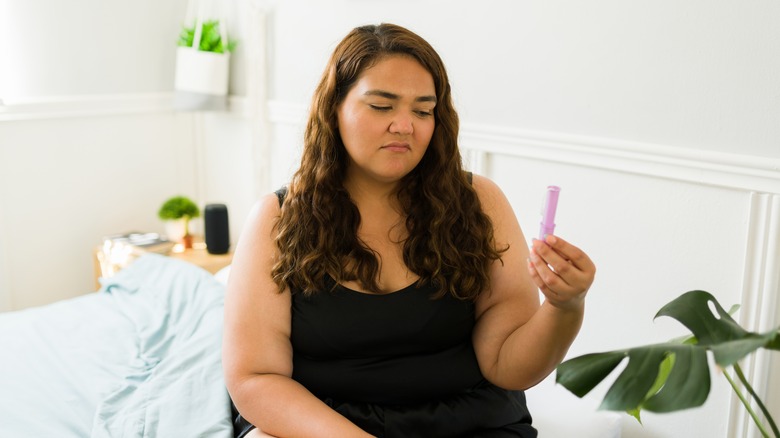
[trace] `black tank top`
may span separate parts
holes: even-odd
[[[366,294],[338,285],[334,291],[321,291],[308,296],[294,292],[292,296],[292,316],[293,378],[318,396],[369,403],[400,404],[443,398],[473,388],[483,380],[472,345],[471,335],[474,324],[474,305],[470,302],[458,300],[449,295],[439,299],[430,299],[434,288],[410,286],[389,294]]]
[[[334,409],[368,432],[380,437],[472,437],[488,430],[491,437],[536,437],[522,391],[508,391],[487,383],[478,367],[471,336],[475,321],[473,302],[457,299],[448,294],[439,299],[432,299],[433,287],[413,285],[388,294],[371,294],[355,291],[340,285],[329,284],[327,289],[308,296],[299,291],[292,291],[292,311],[291,342],[293,350],[293,378]],[[281,205],[286,194],[284,187],[276,192]]]

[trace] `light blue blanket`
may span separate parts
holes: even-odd
[[[223,378],[220,358],[224,288],[211,274],[190,264],[159,255],[145,255],[104,284],[99,292],[37,308],[0,314],[0,437],[232,437],[230,405]]]

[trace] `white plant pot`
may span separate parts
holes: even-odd
[[[175,88],[180,91],[218,95],[227,95],[229,75],[229,53],[222,53],[206,52],[187,47],[178,47],[175,82]]]
[[[178,47],[175,82],[175,108],[185,110],[223,110],[227,108],[227,98],[229,79],[229,53],[217,53],[200,51],[187,47]]]
[[[167,220],[164,222],[165,234],[169,240],[174,242],[181,243],[185,232],[184,221],[182,218],[177,220]]]

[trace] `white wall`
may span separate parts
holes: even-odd
[[[4,68],[0,69],[0,97],[8,99],[22,97],[45,97],[65,95],[120,94],[170,91],[174,72],[174,54],[181,23],[184,17],[186,0],[158,2],[153,0],[140,0],[132,2],[77,0],[63,2],[44,0],[4,1],[0,5],[0,51],[3,55]]]
[[[505,190],[529,236],[535,232],[542,187],[553,182],[563,186],[558,231],[590,252],[600,269],[589,299],[587,320],[570,355],[666,340],[684,332],[672,321],[651,319],[659,307],[687,289],[711,290],[725,306],[741,302],[740,321],[753,330],[777,326],[780,247],[780,62],[780,4],[767,0],[751,2],[713,1],[490,1],[288,0],[281,2],[234,0],[230,20],[242,43],[232,60],[232,110],[222,114],[179,114],[170,109],[175,39],[186,3],[145,1],[123,4],[78,0],[66,8],[53,1],[35,0],[26,2],[0,1],[0,98],[28,103],[0,110],[0,310],[39,304],[91,291],[90,247],[104,234],[131,228],[160,228],[154,213],[162,200],[178,191],[187,192],[202,202],[228,202],[234,241],[256,195],[285,183],[295,166],[308,99],[335,43],[355,25],[385,21],[406,25],[428,39],[440,52],[448,66],[463,124],[462,143],[474,169],[495,179]],[[713,437],[756,436],[743,430],[741,413],[721,376],[713,376],[714,389],[704,408],[670,415],[646,415],[644,428],[624,420],[624,436],[645,438],[670,436]],[[775,412],[780,412],[780,359],[762,353],[746,364]],[[264,6],[268,8],[268,31],[257,24]],[[129,39],[140,20],[149,25]]]

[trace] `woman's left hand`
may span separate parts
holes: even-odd
[[[557,236],[547,235],[545,240],[534,240],[531,246],[528,264],[528,271],[534,282],[552,305],[558,308],[565,309],[581,307],[588,290],[594,280],[596,267],[586,253]]]

